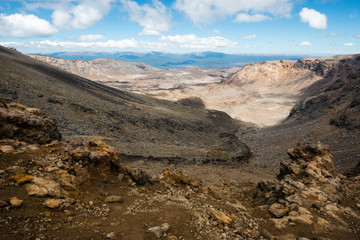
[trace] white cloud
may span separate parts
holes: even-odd
[[[214,33],[219,35],[220,33],[221,35],[221,31],[216,29],[213,30]]]
[[[349,42],[351,43],[344,43],[344,46],[350,46],[351,47],[356,45],[356,44]]]
[[[59,31],[47,21],[43,19],[41,19],[34,15],[18,14],[8,15],[0,14],[0,36],[9,36],[21,38],[40,37],[47,37],[54,34]]]
[[[234,20],[234,22],[258,22],[268,20],[272,20],[272,18],[268,16],[262,14],[258,14],[250,15],[246,13],[239,13]]]
[[[242,36],[241,38],[246,40],[255,39],[256,38],[256,34],[252,34],[247,36]]]
[[[166,51],[170,49],[191,49],[208,50],[220,48],[232,48],[237,47],[237,43],[222,37],[213,37],[201,38],[192,34],[190,35],[163,36],[157,41],[140,41],[133,38],[129,39],[101,41],[88,42],[82,41],[81,42],[75,41],[52,41],[48,40],[35,42],[34,41],[14,42],[0,42],[0,45],[14,47],[25,52],[43,52],[66,51],[86,51],[117,50],[123,49],[124,50],[132,50],[136,51],[143,50],[149,50],[153,51],[155,50]]]
[[[311,42],[307,41],[304,41],[300,43],[299,46],[312,46]]]
[[[120,0],[124,8],[129,14],[131,21],[136,22],[142,26],[143,28],[141,35],[160,35],[165,32],[169,31],[170,27],[170,22],[171,15],[163,4],[157,0],[152,1],[154,7],[149,6],[148,4],[144,4],[143,6],[139,6],[137,2],[129,0]]]
[[[355,38],[359,38],[360,40],[360,33],[358,33],[354,35]]]
[[[85,42],[63,41],[51,41],[47,40],[38,42],[34,42],[30,41],[26,42],[0,42],[0,45],[8,46],[25,49],[35,49],[38,51],[49,50],[54,51],[67,49],[65,50],[92,50],[108,48],[117,49],[152,49],[150,50],[164,48],[168,46],[166,43],[158,42],[154,42],[138,41],[134,39],[125,39],[116,41],[112,40],[96,42]]]
[[[82,0],[78,1],[73,1],[78,3],[77,5],[71,4],[72,1],[61,1],[65,3],[60,6],[56,5],[43,5],[55,9],[52,15],[53,23],[54,25],[61,28],[80,29],[84,29],[88,28],[92,26],[100,20],[109,12],[111,8],[111,3],[115,0],[98,0],[94,1],[88,0]]]
[[[208,23],[213,22],[218,19],[220,19],[234,15],[241,12],[250,12],[255,14],[258,13],[267,13],[276,16],[289,17],[292,9],[293,5],[290,0],[270,0],[266,1],[262,0],[213,0],[175,0],[174,8],[184,13],[195,23]]]
[[[305,23],[308,22],[310,27],[317,29],[326,29],[327,27],[327,18],[325,14],[321,14],[321,13],[313,9],[303,8],[300,13],[301,21]]]
[[[170,43],[174,43],[179,45],[180,47],[185,48],[205,49],[224,48],[229,48],[237,46],[237,43],[227,39],[223,37],[214,37],[200,38],[193,34],[192,34],[187,35],[164,36],[163,36],[159,39],[161,40]]]
[[[72,36],[67,37],[67,39],[76,40],[74,41],[83,42],[90,42],[100,40],[105,40],[106,38],[105,36],[97,34],[93,35],[94,34],[90,34],[88,35]]]

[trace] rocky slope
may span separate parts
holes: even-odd
[[[360,67],[359,55],[345,55],[326,58],[312,59],[301,59],[297,61],[273,61],[248,64],[238,71],[234,73],[219,84],[210,84],[203,86],[191,86],[184,88],[167,91],[162,90],[148,92],[153,96],[165,99],[180,99],[192,96],[201,98],[207,107],[227,112],[233,118],[240,119],[247,122],[251,122],[261,126],[269,126],[274,125],[285,119],[296,103],[302,99],[316,93],[339,78],[345,78],[351,71]]]
[[[360,128],[360,66],[358,70],[350,72],[347,77],[340,77],[334,82],[319,92],[304,99],[298,103],[296,105],[289,114],[287,121],[303,119],[312,119],[322,117],[326,115],[330,117],[329,123],[333,125],[351,130],[352,129]],[[357,60],[360,62],[360,55]]]
[[[140,74],[144,72],[151,71],[156,69],[145,63],[134,63],[118,60],[107,58],[98,59],[91,61],[74,60],[66,59],[61,59],[53,57],[42,55],[28,55],[34,58],[42,61],[66,71],[87,78],[94,79],[115,78],[116,76],[128,74]]]
[[[144,91],[163,89],[171,89],[180,87],[198,85],[219,82],[235,71],[236,71],[240,68],[224,69],[203,69],[197,68],[175,69],[157,69],[143,63],[126,62],[107,58],[88,61],[62,59],[40,55],[28,55],[34,58],[42,61],[68,72],[84,77],[102,84],[124,90],[139,92]]]
[[[0,76],[1,86],[0,97],[10,101],[15,100],[20,103],[39,108],[56,120],[64,137],[71,137],[75,135],[100,135],[109,139],[119,152],[126,155],[159,158],[169,157],[176,160],[200,161],[221,160],[233,159],[235,161],[250,158],[250,149],[238,139],[231,138],[231,133],[242,125],[222,112],[203,109],[197,109],[177,103],[156,99],[111,88],[60,70],[42,62],[24,55],[15,51],[0,47],[0,57],[1,61]],[[237,148],[227,151],[233,145],[239,146]]]
[[[19,141],[11,136],[0,140],[0,235],[2,239],[66,239],[70,238],[87,239],[261,239],[358,239],[360,235],[359,229],[360,209],[360,176],[354,175],[347,177],[341,174],[335,176],[332,155],[328,147],[319,143],[300,144],[288,150],[289,160],[281,163],[277,180],[249,182],[239,182],[232,178],[223,178],[215,183],[207,181],[205,175],[197,175],[196,180],[174,169],[164,169],[151,176],[141,169],[127,166],[113,147],[106,144],[97,138],[83,140],[61,141],[55,140],[47,144],[30,143],[25,139]],[[23,120],[25,124],[18,127],[24,132],[35,117],[46,123],[47,117],[38,110],[30,112],[24,105],[21,110],[12,103],[4,105],[10,111],[24,114]],[[51,135],[52,129],[38,129],[39,134]]]
[[[263,166],[275,166],[278,162],[271,159],[286,159],[286,155],[282,153],[288,148],[300,141],[320,141],[327,144],[331,147],[334,158],[335,165],[338,172],[344,172],[351,171],[357,164],[359,160],[360,128],[359,130],[360,115],[359,100],[360,68],[359,64],[360,60],[360,56],[353,56],[353,58],[340,60],[338,74],[334,74],[334,78],[329,82],[326,78],[307,87],[305,91],[318,89],[318,92],[311,94],[300,101],[293,107],[285,121],[278,125],[251,132],[239,132],[238,135],[257,153],[252,160]],[[266,155],[267,161],[263,161]]]

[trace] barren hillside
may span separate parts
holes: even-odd
[[[222,69],[205,69],[197,68],[175,69],[156,69],[144,63],[138,63],[128,62],[106,58],[89,61],[62,59],[41,55],[28,55],[34,58],[42,61],[66,71],[106,85],[120,89],[138,92],[152,90],[165,89],[169,89],[186,86],[200,85],[222,81],[229,75],[240,68]]]
[[[96,79],[113,78],[120,75],[129,74],[139,74],[143,72],[155,70],[157,68],[154,68],[145,63],[133,63],[107,58],[98,59],[91,61],[73,60],[63,59],[41,55],[28,55],[34,58],[42,61],[54,66],[58,67],[63,70],[67,71],[86,78],[93,77],[91,78]]]
[[[164,239],[172,240],[185,239],[322,239],[359,239],[360,202],[359,197],[360,186],[359,165],[350,175],[336,174],[332,155],[329,147],[320,143],[301,143],[287,150],[288,158],[277,166],[277,179],[267,180],[265,175],[261,175],[258,168],[247,169],[244,165],[231,168],[224,168],[212,164],[207,166],[190,165],[192,178],[175,168],[180,167],[186,170],[185,165],[174,166],[168,162],[166,168],[159,169],[153,161],[147,160],[147,167],[142,169],[126,164],[113,147],[106,144],[97,137],[87,139],[68,141],[61,141],[55,121],[40,110],[15,103],[6,103],[0,100],[0,206],[0,235],[2,239]],[[252,181],[242,178],[245,169],[258,178]],[[218,172],[222,172],[218,179],[214,179]]]
[[[208,108],[224,111],[234,118],[264,126],[268,126],[276,124],[284,120],[295,105],[301,99],[317,92],[322,88],[334,82],[337,78],[346,77],[351,71],[356,69],[360,66],[359,55],[346,55],[333,57],[316,59],[307,59],[295,61],[279,61],[248,64],[225,80],[222,83],[210,84],[203,86],[193,86],[177,89],[173,89],[169,91],[159,90],[148,91],[147,94],[159,98],[176,100],[187,97],[192,96],[201,98]]]
[[[229,159],[239,160],[246,159],[250,156],[250,152],[246,145],[236,138],[231,138],[231,133],[242,125],[234,120],[225,113],[212,110],[196,109],[174,102],[165,101],[112,88],[94,82],[61,70],[12,50],[1,47],[0,52],[1,67],[0,72],[1,90],[0,97],[6,99],[39,108],[56,120],[64,136],[71,137],[75,135],[98,135],[111,139],[119,152],[125,155],[159,158],[167,157],[190,161],[207,161],[211,159]],[[229,133],[229,135],[220,135],[223,133]],[[230,148],[235,145],[238,148]]]

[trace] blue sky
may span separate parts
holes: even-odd
[[[144,0],[138,1],[126,0],[0,0],[0,44],[14,47],[25,53],[45,53],[63,51],[132,51],[192,52],[213,51],[232,53],[261,54],[304,54],[318,56],[360,53],[360,1],[356,0],[253,0]]]

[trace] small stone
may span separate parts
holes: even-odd
[[[89,201],[89,205],[92,206],[94,205],[93,201]]]
[[[152,232],[158,237],[156,238],[160,238],[162,235],[162,230],[160,226],[156,226],[156,227],[149,228],[148,231]]]
[[[179,239],[175,236],[169,236],[168,235],[167,240],[177,240]]]
[[[269,230],[264,229],[261,233],[262,236],[267,239],[271,239],[271,234],[267,231]]]
[[[32,180],[33,184],[28,184],[27,183],[26,188],[28,192],[28,195],[43,196],[49,195],[51,196],[60,197],[61,195],[61,190],[60,183],[58,183],[52,180],[36,177]]]
[[[316,208],[314,209],[320,210],[320,207],[315,203],[313,203],[312,206],[312,208]]]
[[[170,228],[170,225],[167,223],[165,223],[161,225],[161,228],[162,232],[166,233]]]
[[[277,217],[280,218],[284,216],[288,213],[289,209],[288,207],[278,203],[274,203],[269,209],[270,213],[271,213]]]
[[[348,178],[346,176],[342,174],[338,174],[338,178],[340,178],[341,180],[345,180]]]
[[[55,199],[49,199],[45,201],[44,205],[47,207],[52,209],[57,208],[61,205],[60,201],[59,201]]]
[[[19,174],[13,175],[10,179],[15,181],[19,185],[23,183],[32,181],[34,177],[26,174],[21,173]]]
[[[116,234],[113,232],[111,232],[107,234],[106,237],[112,239],[116,237]]]
[[[223,212],[222,211],[211,208],[210,210],[213,216],[222,223],[229,224],[232,222],[232,219],[229,217]]]
[[[10,173],[15,174],[25,173],[25,171],[21,166],[15,165],[16,166],[11,166],[7,168],[6,167],[6,172]]]
[[[299,195],[295,194],[293,195],[291,195],[285,198],[289,203],[295,203],[301,206],[302,205],[302,201]]]
[[[122,182],[125,176],[123,173],[120,173],[117,177],[117,179],[120,181],[118,182]]]
[[[8,145],[2,145],[4,146],[0,146],[0,153],[9,154],[13,153],[14,152],[14,148],[12,146]]]
[[[11,196],[10,201],[11,206],[16,207],[20,207],[22,205],[23,201],[24,200],[21,200],[16,197],[12,197]]]
[[[28,150],[32,151],[39,150],[39,148],[34,144],[30,144],[32,145],[28,145],[27,148]]]
[[[121,196],[112,195],[107,197],[106,197],[104,201],[104,202],[109,203],[123,203],[123,200]]]
[[[128,169],[128,171],[127,171],[130,176],[137,184],[142,185],[147,184],[145,183],[149,182],[150,177],[143,171],[141,169],[135,168],[130,168],[132,169]]]
[[[228,201],[226,201],[225,204],[233,207],[238,210],[247,211],[246,207],[244,206],[240,203],[232,203]]]

